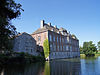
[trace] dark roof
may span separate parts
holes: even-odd
[[[36,34],[42,32],[49,30],[47,29],[43,27],[44,28],[40,28],[38,29],[34,32],[31,34]]]
[[[73,37],[71,38],[78,40],[78,39],[74,34],[70,35]]]
[[[35,32],[31,33],[33,34],[36,34],[47,31],[49,30],[54,32],[58,32],[60,30],[58,29],[53,27],[45,26],[42,28],[37,29]]]
[[[31,36],[31,35],[25,32],[21,32],[23,33],[20,33],[13,37],[15,38],[20,36],[24,34],[27,35]]]
[[[52,26],[45,25],[43,28],[40,28],[38,29],[34,32],[31,34],[36,34],[47,31],[49,30],[60,34],[69,36],[73,38],[74,39],[78,40],[78,39],[74,34],[70,35],[72,34],[68,33],[66,29],[62,28],[59,29]],[[61,32],[62,30],[63,34]]]

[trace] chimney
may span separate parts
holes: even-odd
[[[49,26],[51,26],[51,23],[48,23]]]
[[[40,28],[43,28],[44,26],[44,22],[46,21],[42,20],[41,20],[40,24]]]
[[[55,28],[57,28],[56,24],[54,27]]]

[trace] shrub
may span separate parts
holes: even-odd
[[[50,52],[49,47],[49,42],[48,39],[44,40],[43,46],[44,52],[45,59],[46,58],[49,56]]]

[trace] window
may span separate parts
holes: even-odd
[[[52,41],[52,37],[53,36],[49,35],[49,40]]]
[[[53,41],[55,41],[55,35],[53,38]]]
[[[65,43],[65,38],[63,38],[63,43]]]
[[[61,42],[61,36],[60,38],[60,44]]]
[[[66,50],[68,50],[68,46],[66,46]]]
[[[54,51],[56,51],[56,47],[55,43],[53,43]]]
[[[63,49],[65,52],[66,50],[66,46],[64,44]]]
[[[56,50],[56,44],[55,46],[55,52]]]
[[[67,41],[69,42],[69,37],[67,37]]]
[[[50,49],[52,52],[52,44],[50,44]]]
[[[58,41],[58,36],[57,38],[57,43]]]
[[[72,46],[70,46],[70,51],[72,51]]]
[[[59,51],[59,44],[58,47],[57,45],[58,49],[57,50]]]
[[[67,43],[67,38],[65,38],[65,43]]]
[[[69,43],[71,43],[71,39],[69,39]]]
[[[33,52],[32,48],[31,50],[31,54]]]
[[[60,50],[62,51],[62,46],[60,46]]]
[[[38,41],[42,40],[41,39],[40,35],[39,37],[38,35]]]
[[[64,45],[62,45],[62,52],[64,49]]]
[[[62,36],[62,44],[64,42],[64,38]]]

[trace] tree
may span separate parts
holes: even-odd
[[[100,49],[100,40],[97,44],[98,48],[99,51]]]
[[[95,43],[94,45],[92,41],[88,41],[90,42],[84,42],[83,45],[83,53],[87,56],[94,56],[95,54],[96,51],[97,53],[97,49],[95,45]]]
[[[83,53],[87,53],[86,52],[88,49],[88,42],[84,42],[83,45]]]
[[[11,50],[11,46],[12,48],[10,38],[15,35],[16,35],[16,30],[15,26],[11,24],[11,20],[20,16],[21,14],[21,12],[20,11],[24,9],[21,8],[21,4],[14,3],[16,2],[13,0],[0,0],[0,51]]]
[[[50,54],[49,43],[48,39],[47,39],[45,40],[44,41],[43,46],[45,58],[47,58],[49,55]]]
[[[84,54],[83,49],[84,48],[80,46],[80,54]]]

